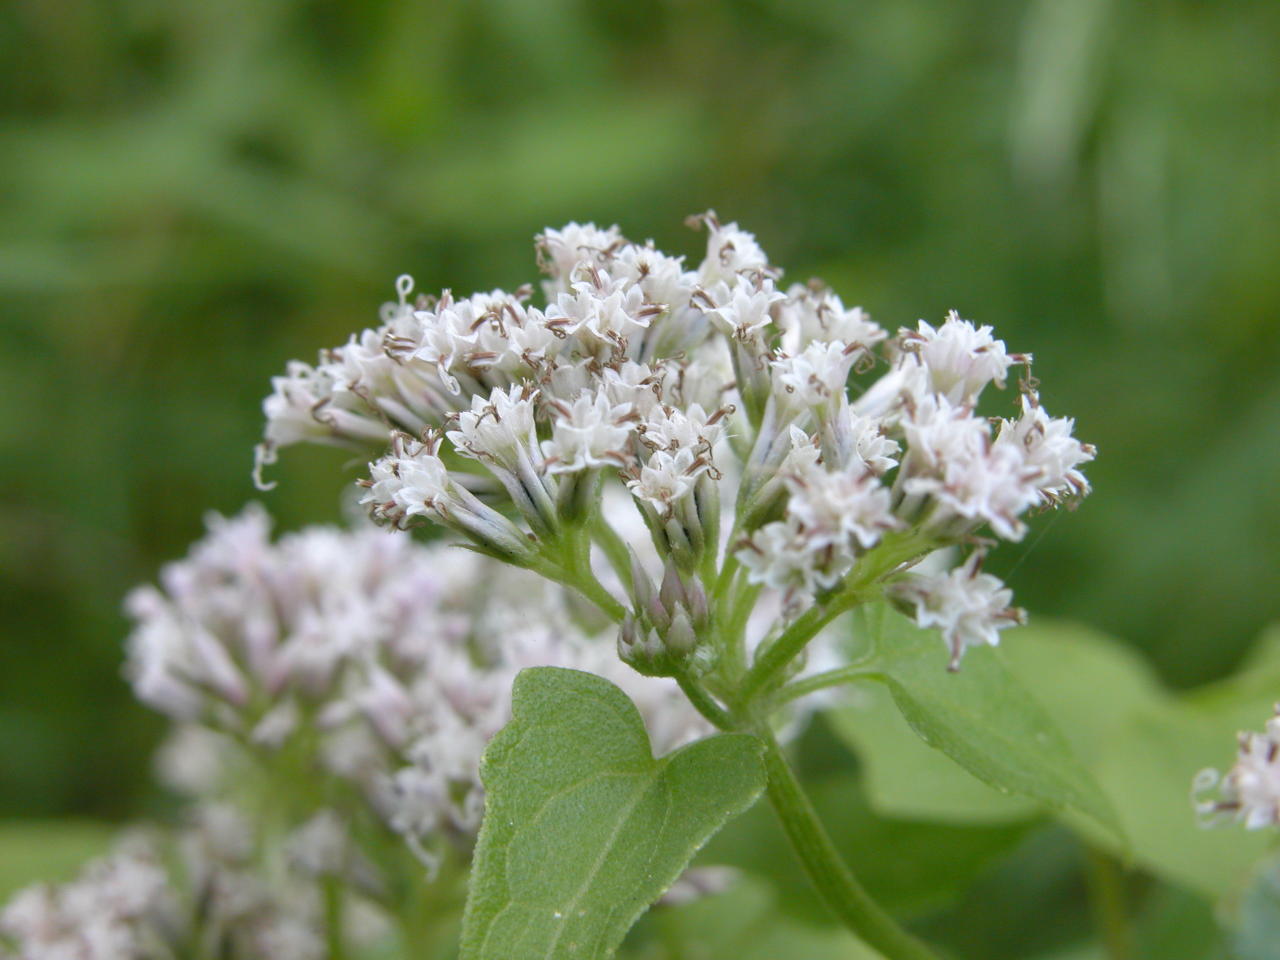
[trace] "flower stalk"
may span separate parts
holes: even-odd
[[[767,796],[793,849],[817,891],[827,905],[849,930],[889,960],[938,960],[937,955],[924,944],[899,926],[866,892],[836,849],[784,755],[772,731],[763,724],[755,731],[765,745],[764,759],[768,777]]]

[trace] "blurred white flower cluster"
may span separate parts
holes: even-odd
[[[659,756],[716,728],[762,730],[784,707],[840,678],[849,652],[824,627],[854,606],[887,599],[944,636],[953,669],[968,646],[998,643],[999,631],[1022,620],[1007,586],[980,567],[993,540],[1023,538],[1027,511],[1073,502],[1090,490],[1080,468],[1095,452],[1043,409],[1026,357],[953,312],[937,328],[924,321],[893,336],[819,283],[785,285],[753,236],[709,212],[692,220],[707,231],[706,255],[696,267],[610,229],[574,223],[536,238],[544,299],[535,306],[532,286],[459,298],[418,296],[405,276],[377,326],[274,379],[255,476],[289,443],[335,443],[371,457],[361,500],[375,521],[400,530],[313,528],[272,540],[265,510],[210,517],[207,537],[126,601],[133,622],[126,673],[138,697],[174,721],[160,760],[163,776],[192,798],[196,824],[175,837],[130,840],[68,885],[27,890],[0,913],[0,960],[87,960],[186,956],[310,958],[342,954],[334,938],[356,934],[360,903],[383,923],[423,921],[423,868],[446,903],[468,861],[484,807],[478,766],[487,741],[508,721],[514,675],[529,665],[567,666],[607,677],[636,702]],[[1276,815],[1275,730],[1228,777],[1221,809],[1240,809],[1250,825]],[[1019,403],[1007,419],[978,414],[988,384],[1003,390],[1020,367]],[[415,543],[402,529],[430,520],[452,530],[460,542]],[[786,689],[798,672],[836,667]],[[405,926],[405,942],[416,947],[424,930]]]
[[[1203,822],[1210,825],[1223,819],[1237,821],[1251,830],[1280,824],[1280,704],[1276,704],[1276,714],[1268,719],[1263,732],[1241,732],[1238,739],[1238,752],[1235,764],[1224,776],[1211,769],[1202,771],[1195,779],[1193,793],[1196,809]],[[1216,787],[1221,787],[1218,799],[1201,799]]]
[[[415,544],[407,535],[375,529],[312,528],[271,541],[268,516],[255,506],[232,519],[211,515],[208,534],[185,559],[163,568],[160,587],[140,587],[126,601],[136,625],[128,641],[127,673],[140,699],[171,716],[182,729],[179,745],[162,753],[170,779],[199,794],[215,789],[223,753],[231,744],[329,773],[356,787],[364,800],[430,864],[437,857],[431,850],[450,836],[469,842],[483,809],[477,768],[483,748],[509,717],[511,684],[520,668],[553,664],[603,674],[623,686],[641,708],[658,750],[664,752],[706,731],[706,725],[671,682],[640,677],[619,662],[611,645],[574,620],[562,597],[535,576],[443,544]]]
[[[425,517],[451,527],[477,549],[581,591],[621,624],[622,655],[646,673],[706,675],[741,641],[729,610],[769,589],[792,618],[811,601],[852,586],[898,580],[892,595],[925,626],[941,628],[955,663],[968,645],[996,642],[998,631],[1020,620],[1003,585],[978,569],[984,531],[1018,541],[1027,511],[1074,501],[1090,490],[1080,468],[1095,452],[1072,436],[1072,421],[1048,416],[1029,373],[1031,360],[953,312],[937,328],[923,321],[892,336],[820,283],[784,285],[753,235],[708,213],[693,220],[708,232],[706,255],[695,267],[609,228],[574,223],[536,238],[545,304],[532,304],[533,289],[413,298],[410,278],[398,280],[399,300],[383,308],[382,324],[321,355],[316,366],[293,362],[265,402],[267,425],[258,465],[273,461],[279,447],[306,439],[374,452],[364,500],[375,518],[402,527]],[[601,486],[620,483],[658,553],[669,598],[680,597],[681,611],[669,610],[613,531],[626,522]],[[1014,367],[1026,370],[1013,416],[990,419],[976,409],[987,385],[1004,388]],[[953,573],[904,578],[905,569],[932,550],[957,543],[974,548]],[[591,542],[612,564],[626,597],[595,582]]]
[[[76,879],[60,885],[41,884],[18,892],[0,912],[0,957],[9,960],[159,960],[163,958],[205,956],[242,960],[270,957],[282,960],[322,960],[327,954],[321,918],[321,898],[316,884],[301,872],[279,872],[269,883],[251,824],[232,810],[219,806],[200,809],[193,825],[170,836],[156,831],[125,834],[111,853],[86,865]]]

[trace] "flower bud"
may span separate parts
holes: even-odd
[[[667,649],[673,654],[679,656],[684,656],[692,653],[696,645],[697,638],[687,612],[682,608],[678,608],[675,613],[665,639]]]
[[[639,558],[633,549],[629,549],[632,592],[638,607],[642,609],[647,608],[654,598],[652,583]]]
[[[683,579],[674,560],[668,558],[661,585],[655,595],[651,581],[633,558],[633,581],[638,610],[625,618],[619,632],[618,649],[621,658],[641,673],[654,676],[672,676],[678,673],[701,673],[710,667],[713,658],[710,646],[705,642],[710,624],[710,605],[704,588],[697,578]]]

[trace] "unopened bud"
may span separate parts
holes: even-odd
[[[698,630],[705,630],[709,623],[710,618],[709,603],[704,587],[699,580],[692,580],[686,586],[686,604],[693,626]]]
[[[668,612],[672,611],[678,606],[685,606],[686,599],[684,586],[674,561],[668,558],[664,571],[663,579],[659,592],[659,598]]]
[[[662,583],[656,594],[638,562],[633,561],[633,579],[642,585],[635,589],[636,596],[645,598],[635,611],[624,619],[619,634],[618,646],[620,657],[643,674],[670,676],[680,673],[701,673],[710,667],[714,659],[711,646],[707,643],[711,617],[706,590],[697,578],[682,578],[674,562],[668,559]]]
[[[650,623],[662,630],[667,629],[670,625],[670,613],[659,597],[651,596],[649,603],[643,611]]]
[[[654,599],[654,593],[653,584],[633,548],[630,552],[630,566],[632,593],[638,608],[643,609],[648,608]]]
[[[665,637],[666,649],[677,656],[682,656],[692,653],[697,643],[697,637],[693,626],[684,608],[678,608],[673,616],[671,625]]]
[[[618,641],[618,653],[620,658],[638,672],[648,676],[671,676],[675,669],[675,661],[667,652],[661,638],[655,629],[645,627],[628,615],[620,626]]]

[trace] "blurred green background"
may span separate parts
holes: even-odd
[[[710,206],[752,230],[793,280],[819,274],[890,328],[957,308],[1035,356],[1048,410],[1077,417],[1078,434],[1100,446],[1092,496],[1074,517],[1041,518],[1025,543],[1002,550],[996,563],[1031,612],[1083,620],[1136,644],[1171,685],[1189,686],[1228,672],[1280,606],[1280,10],[1275,2],[956,1],[930,0],[586,3],[563,0],[200,2],[193,0],[13,0],[0,6],[0,442],[4,457],[0,503],[0,816],[128,816],[151,803],[146,757],[161,725],[133,703],[119,674],[123,594],[199,535],[205,510],[233,511],[255,496],[248,477],[270,375],[373,322],[398,273],[412,272],[421,288],[489,289],[534,279],[530,237],[543,226],[590,218],[695,255],[703,242],[681,220]],[[341,456],[290,450],[265,501],[285,528],[336,517]]]

